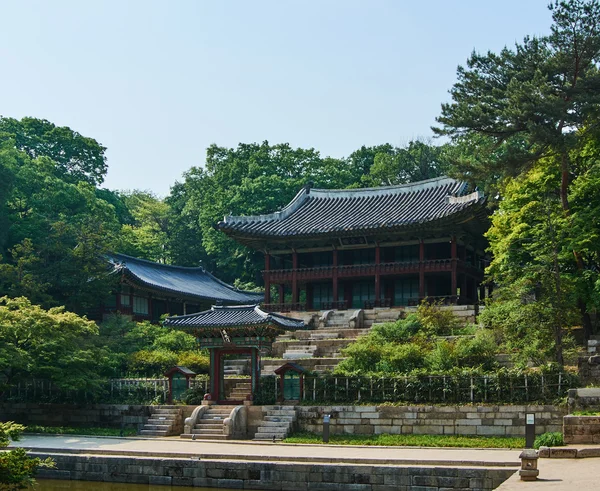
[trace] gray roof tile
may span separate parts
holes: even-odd
[[[123,273],[135,283],[139,283],[146,288],[159,290],[170,293],[200,300],[238,304],[254,304],[263,300],[263,294],[239,290],[218,279],[200,267],[183,267],[162,264],[121,254],[110,254],[109,259],[115,271]]]
[[[467,194],[467,184],[448,177],[442,177],[410,184],[373,188],[342,190],[332,190],[303,188],[289,204],[280,211],[271,214],[256,216],[228,216],[218,225],[224,232],[235,237],[265,237],[312,236],[335,233],[342,234],[380,229],[398,229],[423,224],[461,213],[470,208],[483,205],[484,199],[479,191]]]
[[[263,312],[258,305],[246,305],[244,306],[213,306],[210,310],[188,315],[170,317],[164,320],[164,325],[169,327],[190,328],[209,328],[236,327],[267,325],[275,325],[284,329],[301,329],[305,327],[304,321],[273,313]]]

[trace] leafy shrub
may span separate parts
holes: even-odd
[[[271,405],[277,403],[279,386],[278,379],[275,375],[266,375],[260,377],[257,383],[257,389],[254,395],[253,403],[257,405]]]
[[[189,351],[185,351],[179,354],[178,357],[177,365],[186,367],[198,374],[205,373],[209,372],[210,363],[210,359],[208,355],[202,352],[195,350],[191,350]]]
[[[424,301],[418,306],[416,315],[424,333],[431,335],[451,335],[457,329],[461,327],[461,322],[459,318],[455,316],[452,310],[442,308],[442,304],[438,302],[430,302]]]
[[[481,367],[486,370],[492,370],[496,365],[495,356],[498,350],[498,346],[492,332],[480,328],[476,333],[474,337],[465,337],[457,339],[454,346],[454,351],[458,367]]]
[[[447,341],[443,340],[437,342],[434,347],[425,357],[425,363],[428,368],[434,371],[447,371],[457,366],[457,358],[453,344]]]
[[[198,385],[194,387],[187,390],[182,394],[181,399],[182,402],[187,405],[200,405],[204,399],[205,391],[203,386]]]
[[[177,354],[171,351],[163,350],[157,350],[151,351],[145,350],[141,350],[132,354],[130,358],[130,367],[132,371],[143,374],[147,376],[161,376],[169,369],[176,365],[178,360]]]
[[[564,446],[564,441],[563,434],[559,432],[546,432],[536,438],[534,442],[534,448],[538,449],[542,446],[552,447],[559,446]]]
[[[396,343],[405,342],[409,340],[418,333],[422,326],[416,314],[409,314],[406,318],[396,321],[398,322],[378,324],[374,325],[370,333],[371,336],[380,338],[386,342],[394,342]]]
[[[397,344],[393,343],[388,343],[383,346],[381,359],[375,367],[375,371],[385,373],[408,373],[411,371],[422,367],[424,363],[423,351],[420,345],[416,343]]]

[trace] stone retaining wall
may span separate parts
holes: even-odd
[[[192,486],[217,488],[295,491],[312,490],[335,491],[394,491],[491,490],[497,487],[515,472],[515,468],[491,468],[377,465],[297,463],[293,462],[260,462],[213,460],[201,460],[147,457],[61,455],[31,453],[37,457],[52,457],[57,463],[56,470],[40,470],[38,478],[136,483],[150,485]]]
[[[563,419],[563,433],[565,444],[596,444],[600,443],[600,416],[565,416]]]
[[[536,433],[540,434],[549,431],[561,431],[565,409],[550,405],[504,405],[500,406],[298,406],[298,424],[301,430],[321,433],[323,428],[322,423],[324,414],[331,414],[330,429],[331,434],[361,434],[365,435],[382,434],[463,435],[506,436],[525,436],[525,413],[532,413],[536,414]]]
[[[122,424],[127,428],[133,428],[140,429],[146,422],[151,413],[151,409],[157,406],[139,405],[104,405],[100,404],[88,405],[48,404],[32,403],[1,403],[0,408],[0,421],[13,421],[27,425],[54,426],[97,427],[120,428]],[[181,406],[183,410],[183,418],[188,417],[196,406]]]

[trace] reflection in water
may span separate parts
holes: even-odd
[[[94,482],[88,481],[54,480],[36,479],[38,484],[35,488],[35,491],[86,491],[90,490],[99,491],[189,491],[214,491],[216,488],[184,487],[180,486],[170,487],[172,486],[149,485],[121,483]],[[218,488],[221,491],[235,491],[231,489]]]

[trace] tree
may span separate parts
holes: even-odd
[[[452,102],[442,105],[442,114],[437,119],[441,126],[433,129],[437,134],[449,136],[456,145],[467,150],[455,155],[459,173],[472,180],[482,180],[489,185],[527,172],[536,162],[559,163],[561,175],[557,190],[564,216],[570,217],[569,188],[574,169],[572,161],[573,152],[596,126],[600,112],[600,1],[568,0],[551,4],[553,22],[550,36],[527,38],[513,49],[505,48],[498,54],[488,52],[485,56],[473,52],[465,67],[458,68],[458,81],[451,90]],[[587,338],[591,333],[591,323],[588,309],[583,296],[579,301]],[[584,267],[579,250],[573,250],[579,274],[583,275]]]
[[[395,148],[391,151],[387,150],[376,154],[368,175],[362,177],[362,183],[372,186],[404,184],[442,176],[448,171],[449,165],[444,146],[438,147],[422,141],[417,140],[409,142],[405,148]]]
[[[12,450],[0,452],[0,488],[9,491],[32,487],[35,483],[34,475],[38,468],[42,467],[49,468],[56,467],[53,461],[50,457],[43,460],[39,458],[31,458],[27,456],[26,451],[22,448],[17,448]],[[8,422],[0,422],[0,449],[6,447],[10,444],[10,440],[17,441],[25,427],[10,421]]]
[[[112,250],[119,227],[113,206],[96,196],[96,188],[84,181],[73,183],[56,176],[56,163],[47,157],[39,157],[33,160],[24,152],[0,146],[0,166],[11,172],[11,186],[4,195],[4,218],[8,224],[4,245],[4,250],[0,249],[4,263],[0,268],[0,287],[4,283],[3,293],[8,293],[12,296],[31,295],[33,300],[46,306],[61,305],[78,312],[86,312],[97,304],[110,290],[110,279],[106,273],[106,265],[103,255]]]
[[[487,233],[493,258],[488,271],[504,291],[497,299],[509,302],[525,299],[522,304],[535,304],[540,320],[535,331],[538,336],[543,337],[544,326],[551,326],[554,360],[563,366],[563,330],[576,321],[577,299],[577,266],[569,247],[569,221],[564,217],[557,188],[560,181],[560,165],[541,161],[533,169],[517,178],[510,180],[502,191],[503,198],[497,211],[492,218],[492,225]],[[534,308],[522,306],[526,311]]]
[[[22,380],[34,378],[52,381],[53,385],[63,389],[96,391],[100,383],[98,354],[93,348],[93,338],[98,335],[98,328],[94,323],[58,307],[47,310],[33,304],[24,297],[13,299],[3,296],[0,300],[0,357],[0,384],[9,385]]]
[[[101,145],[94,139],[86,137],[67,127],[58,127],[46,120],[26,117],[20,120],[0,116],[0,142],[10,140],[16,149],[25,152],[32,160],[41,157],[47,157],[56,163],[56,176],[73,183],[84,181],[94,185],[102,184],[107,171],[105,152],[106,148]]]
[[[171,260],[168,248],[172,225],[174,217],[170,207],[165,201],[158,198],[151,193],[138,190],[122,193],[120,197],[127,209],[132,219],[130,223],[123,224],[119,236],[119,252],[163,263],[169,263]]]

